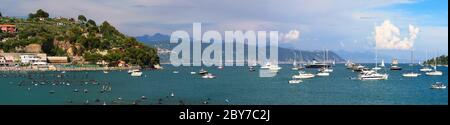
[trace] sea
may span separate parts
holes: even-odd
[[[248,67],[225,67],[221,69],[214,67],[174,67],[170,65],[163,65],[164,70],[144,70],[142,77],[132,77],[125,71],[110,71],[106,74],[102,71],[55,72],[10,72],[6,71],[0,72],[0,105],[448,105],[448,89],[438,90],[430,88],[433,83],[441,82],[448,86],[448,67],[438,67],[438,70],[445,72],[443,76],[426,76],[424,72],[418,78],[404,78],[401,74],[412,70],[419,72],[419,66],[410,67],[406,64],[401,66],[405,69],[401,71],[380,70],[389,74],[389,80],[369,81],[362,81],[354,78],[359,74],[348,69],[343,64],[339,64],[334,67],[334,72],[328,77],[318,77],[306,80],[299,84],[288,84],[292,76],[299,72],[291,70],[291,65],[279,65],[283,68],[275,77],[265,78],[259,77],[259,71],[250,72]],[[215,75],[216,79],[203,79],[199,74],[191,74],[191,72],[197,72],[202,68]],[[306,72],[317,73],[317,69],[308,69]],[[374,64],[364,64],[370,66]]]

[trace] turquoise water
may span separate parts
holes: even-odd
[[[439,70],[444,72],[444,76],[428,76],[424,74],[417,78],[403,78],[401,74],[407,71],[386,71],[391,75],[388,81],[370,81],[350,80],[349,77],[357,77],[356,73],[346,69],[343,65],[337,65],[330,77],[316,78],[294,85],[287,83],[296,72],[291,70],[289,65],[283,65],[283,68],[277,76],[272,78],[258,78],[258,72],[249,72],[247,67],[227,67],[223,70],[212,68],[204,68],[216,75],[217,79],[203,79],[198,75],[191,75],[190,71],[198,72],[201,67],[185,67],[177,68],[165,65],[165,69],[160,71],[144,71],[144,76],[137,78],[132,77],[125,71],[111,71],[108,75],[101,72],[67,72],[60,78],[56,76],[61,72],[0,72],[0,105],[84,105],[88,99],[90,104],[99,105],[105,103],[111,105],[119,104],[123,105],[136,103],[142,105],[154,104],[175,105],[181,104],[200,105],[207,100],[209,104],[228,105],[352,105],[379,105],[390,104],[423,105],[448,105],[448,90],[436,90],[430,89],[432,83],[439,82],[448,83],[448,67],[439,67]],[[99,92],[104,85],[111,86],[111,92]],[[46,80],[45,84],[40,84],[42,80]],[[71,85],[59,85],[63,82]],[[180,71],[175,75],[173,71]],[[80,92],[73,92],[77,88]],[[145,95],[147,99],[140,98]],[[310,70],[311,73],[317,70]],[[174,97],[169,96],[174,93]],[[84,93],[85,88],[88,92]]]

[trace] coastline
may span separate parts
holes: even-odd
[[[22,66],[20,67],[0,67],[0,72],[11,71],[110,71],[123,70],[127,70],[139,68],[140,67],[61,67],[47,68],[43,68],[27,66]]]

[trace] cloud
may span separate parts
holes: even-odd
[[[281,42],[284,43],[297,42],[299,40],[300,36],[300,31],[296,30],[290,30],[289,32],[285,34],[281,33],[280,35],[281,39]]]
[[[401,38],[400,29],[389,21],[390,20],[385,20],[380,26],[376,26],[375,29],[375,38],[376,48],[381,49],[405,50],[412,49],[414,45],[414,43],[417,38],[417,34],[418,34],[420,30],[416,27],[412,25],[409,25],[409,36],[407,37]]]

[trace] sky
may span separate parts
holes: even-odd
[[[117,27],[121,31],[130,36],[138,36],[157,33],[170,34],[177,30],[191,31],[193,22],[202,22],[203,31],[216,30],[221,32],[231,30],[280,31],[281,46],[305,50],[317,50],[330,49],[336,51],[361,52],[372,52],[377,48],[378,52],[392,56],[402,56],[406,58],[410,50],[414,50],[419,57],[425,57],[425,50],[431,53],[448,54],[448,0],[442,0],[126,0],[82,0],[72,1],[50,0],[0,0],[0,11],[3,15],[25,17],[29,13],[41,8],[49,12],[51,16],[77,17],[77,15],[82,14],[95,20],[99,23],[106,20]]]

